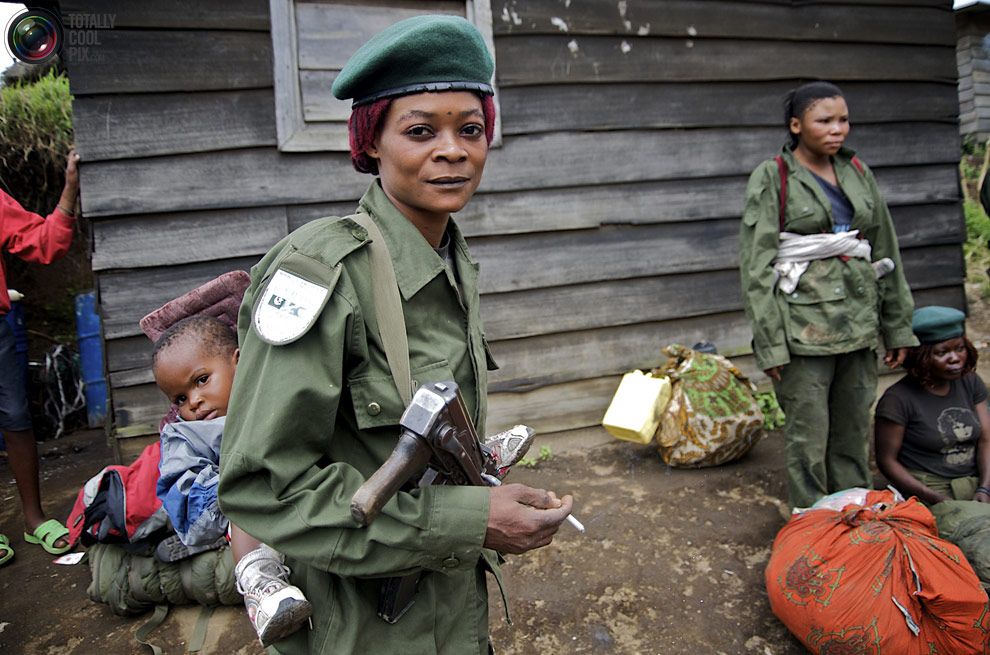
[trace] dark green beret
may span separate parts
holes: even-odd
[[[912,324],[912,330],[922,344],[933,344],[955,338],[963,335],[966,316],[963,312],[957,309],[943,306],[928,306],[914,310]]]
[[[353,98],[353,107],[383,98],[433,91],[468,90],[490,95],[494,93],[490,83],[494,69],[494,63],[480,33],[470,22],[457,16],[437,15],[422,15],[401,21],[376,34],[357,50],[348,61],[333,83],[332,92],[337,99]]]

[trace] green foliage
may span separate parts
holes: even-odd
[[[785,416],[776,398],[774,392],[770,391],[757,393],[755,397],[764,416],[764,425],[767,430],[775,430],[783,427],[785,420]]]
[[[529,468],[536,468],[540,464],[549,461],[552,457],[552,449],[548,446],[541,446],[539,453],[536,457],[526,457],[519,460],[517,464]]]
[[[55,207],[63,186],[65,162],[73,140],[71,102],[68,79],[52,71],[33,83],[0,87],[0,186],[29,210],[45,215]]]
[[[962,187],[964,191],[964,212],[966,227],[966,241],[963,246],[967,275],[967,282],[978,286],[981,297],[990,297],[990,275],[987,270],[990,265],[990,222],[979,200],[979,189],[980,177],[987,163],[987,143],[978,141],[970,135],[963,139],[962,156],[959,167]]]
[[[976,139],[973,133],[963,136],[961,149],[964,156],[973,157],[980,160],[984,158],[987,146],[985,142]]]
[[[985,156],[987,147],[986,143],[977,141],[972,135],[968,135],[963,139],[962,148],[962,156],[960,162],[960,172],[964,182],[969,182],[974,187],[977,185]]]
[[[65,74],[65,67],[60,57],[57,56],[43,64],[29,64],[18,61],[14,62],[0,74],[0,85],[9,86],[20,84],[31,84],[53,72],[56,76]]]
[[[68,79],[52,69],[35,79],[37,67],[31,67],[30,75],[13,80],[6,76],[0,91],[0,187],[29,210],[44,216],[54,210],[63,189],[66,158],[73,141],[71,98]],[[26,262],[14,256],[5,256],[8,285],[25,293],[24,305],[27,324],[32,336],[29,340],[29,356],[36,358],[54,342],[68,343],[75,337],[73,294],[93,287],[88,257],[88,240],[80,237],[81,224],[77,223],[77,233],[68,255],[52,264],[44,266]]]
[[[964,209],[967,233],[967,239],[963,247],[967,271],[967,281],[979,285],[980,293],[983,298],[990,297],[990,276],[987,271],[990,266],[990,221],[979,202],[974,200],[965,200]]]

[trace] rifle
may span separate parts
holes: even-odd
[[[373,522],[386,502],[408,481],[419,475],[417,486],[422,487],[438,484],[493,486],[500,484],[509,467],[524,456],[532,442],[535,432],[527,426],[519,425],[490,439],[484,444],[479,443],[477,432],[467,412],[457,384],[451,381],[423,384],[416,392],[400,420],[402,431],[393,452],[377,471],[358,490],[351,500],[351,515],[359,525],[366,526]]]
[[[417,487],[439,484],[494,486],[500,484],[509,467],[524,455],[532,442],[535,432],[529,427],[519,425],[480,444],[474,425],[466,411],[458,386],[452,381],[423,384],[417,391],[399,421],[402,431],[393,452],[377,471],[363,483],[351,499],[351,515],[359,525],[366,526],[373,522],[389,499],[409,481],[418,475]],[[379,596],[378,616],[389,623],[395,624],[413,604],[423,572],[409,574],[383,580]]]

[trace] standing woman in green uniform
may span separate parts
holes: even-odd
[[[749,177],[740,234],[741,281],[746,313],[752,325],[754,350],[758,365],[773,381],[777,397],[786,417],[784,429],[789,501],[792,507],[807,507],[826,494],[849,487],[870,486],[868,428],[878,377],[876,352],[881,340],[886,348],[885,362],[892,368],[902,364],[907,348],[918,344],[911,330],[913,301],[904,276],[892,220],[871,171],[843,144],[849,132],[849,111],[841,90],[828,82],[813,82],[792,90],[785,99],[785,123],[790,138],[779,156],[761,163]]]
[[[463,208],[479,184],[493,131],[492,60],[477,30],[461,17],[421,16],[396,23],[371,39],[355,53],[334,82],[334,95],[355,100],[350,126],[352,160],[358,171],[376,174],[354,217],[320,219],[307,224],[275,246],[254,268],[238,324],[241,352],[222,445],[219,498],[224,513],[246,531],[284,553],[294,582],[313,603],[313,630],[299,632],[274,646],[280,653],[399,653],[464,655],[489,653],[486,572],[499,576],[499,552],[519,553],[548,544],[571,508],[571,498],[517,484],[499,487],[435,486],[397,493],[370,527],[359,527],[348,509],[354,492],[386,459],[397,442],[404,403],[390,370],[379,329],[384,320],[376,314],[367,247],[371,238],[361,222],[369,218],[382,234],[395,272],[407,334],[412,384],[455,379],[479,434],[484,434],[488,370],[494,367],[480,323],[477,267],[451,214]],[[392,624],[377,616],[386,580],[422,571],[412,605]]]

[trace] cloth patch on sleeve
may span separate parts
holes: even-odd
[[[325,272],[331,276],[326,285],[313,282],[290,270],[294,256],[290,255],[273,275],[256,301],[252,320],[255,330],[262,340],[273,345],[283,345],[293,342],[305,334],[312,326],[323,309],[340,273],[340,267],[325,267]],[[306,275],[311,278],[316,276]]]

